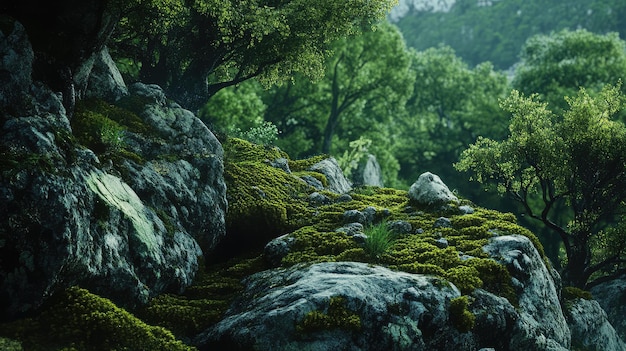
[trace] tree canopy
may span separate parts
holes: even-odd
[[[531,37],[525,44],[521,52],[521,63],[516,67],[513,83],[514,87],[525,94],[537,93],[552,107],[564,109],[568,106],[563,96],[574,96],[581,86],[591,92],[600,91],[605,84],[615,84],[626,78],[626,43],[620,39],[618,34],[613,32],[605,35],[594,34],[586,30],[579,30],[573,31],[563,30],[549,35],[539,35]]]
[[[598,96],[592,97],[582,88],[575,98],[567,99],[569,108],[560,115],[555,114],[547,108],[547,103],[539,101],[536,94],[527,97],[515,90],[502,103],[502,108],[511,113],[510,136],[501,142],[482,137],[462,154],[460,162],[456,164],[457,169],[472,171],[474,179],[484,184],[494,185],[500,193],[506,193],[524,206],[526,214],[541,222],[561,239],[568,258],[561,275],[566,283],[581,288],[588,288],[626,272],[626,234],[622,215],[626,198],[626,128],[623,123],[613,120],[614,116],[625,108],[624,98],[618,86],[608,86],[602,90]],[[566,223],[561,222],[563,216],[555,210],[559,204],[570,212],[572,220]],[[531,204],[532,194],[538,194],[542,203],[539,210]]]
[[[129,58],[139,66],[139,80],[161,85],[170,95],[189,108],[198,109],[209,97],[222,88],[256,77],[269,84],[289,78],[296,72],[315,79],[322,75],[330,43],[345,36],[357,33],[384,17],[393,4],[393,0],[352,0],[346,1],[316,0],[165,0],[161,1],[138,1],[125,12],[116,35],[114,48],[118,56]]]

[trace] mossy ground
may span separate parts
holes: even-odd
[[[516,296],[510,282],[511,278],[505,267],[487,257],[482,248],[493,235],[518,234],[528,236],[543,255],[542,248],[537,238],[527,230],[517,225],[513,215],[476,207],[465,199],[461,205],[472,205],[476,212],[463,215],[455,204],[442,210],[432,211],[411,205],[406,191],[386,188],[366,187],[356,189],[350,193],[352,201],[334,202],[338,195],[323,191],[331,200],[329,205],[315,206],[307,202],[308,195],[316,190],[297,178],[311,165],[324,157],[301,161],[289,161],[292,175],[271,166],[269,161],[289,157],[277,149],[254,145],[238,139],[230,139],[224,143],[225,155],[225,176],[228,188],[229,211],[227,215],[227,237],[234,238],[233,244],[244,242],[253,244],[246,250],[232,252],[218,263],[212,263],[199,273],[195,282],[183,295],[158,295],[146,306],[131,313],[118,308],[108,301],[77,288],[68,290],[37,317],[4,325],[0,336],[18,340],[38,351],[44,345],[53,345],[77,350],[100,349],[113,346],[117,349],[147,349],[158,350],[167,345],[169,350],[192,349],[177,340],[187,340],[219,320],[232,300],[242,290],[241,279],[251,274],[269,268],[260,252],[265,242],[284,233],[289,233],[296,239],[290,253],[282,260],[282,266],[325,261],[352,261],[372,263],[407,272],[437,275],[455,284],[463,294],[470,294],[473,289],[481,288],[505,297],[515,304]],[[377,212],[373,222],[402,220],[411,224],[412,233],[396,235],[390,246],[380,254],[372,256],[353,238],[335,230],[343,225],[343,213],[348,210],[363,210],[371,205]],[[304,331],[328,327],[357,328],[358,315],[341,308],[340,300],[332,300],[328,311],[317,311],[296,324]],[[470,300],[465,299],[455,302],[451,316],[460,330],[471,329],[472,319],[467,310]],[[435,227],[435,221],[443,215],[451,220],[451,227]],[[445,238],[449,246],[436,245],[439,238]],[[125,331],[118,330],[116,326],[123,326]]]

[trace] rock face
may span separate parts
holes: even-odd
[[[323,174],[326,178],[328,182],[328,190],[332,191],[339,194],[343,194],[348,192],[352,190],[352,186],[348,180],[345,177],[342,171],[337,162],[334,158],[328,158],[317,163],[310,167],[309,170]]]
[[[240,350],[474,350],[486,349],[507,350],[569,350],[571,334],[560,306],[556,285],[551,273],[527,237],[512,235],[492,238],[484,249],[490,256],[504,264],[512,275],[518,307],[506,299],[481,289],[476,289],[470,293],[468,310],[474,317],[474,328],[465,329],[462,323],[457,323],[459,316],[451,307],[453,300],[462,296],[458,289],[444,280],[432,276],[404,273],[362,263],[348,262],[323,263],[264,271],[246,279],[244,292],[233,304],[222,321],[196,338],[195,342],[201,350],[221,349]]]
[[[420,175],[414,184],[412,184],[409,190],[409,198],[418,204],[426,206],[438,206],[445,205],[451,202],[458,202],[458,198],[453,194],[437,175],[427,172]]]
[[[93,97],[102,99],[111,102],[116,102],[121,98],[128,95],[128,89],[122,77],[109,53],[105,46],[102,50],[94,55],[94,61],[89,76],[86,90],[85,97]]]
[[[591,291],[593,297],[606,312],[608,319],[618,333],[622,340],[626,340],[626,320],[624,317],[626,314],[626,304],[623,302],[626,301],[626,276],[621,276],[623,277],[595,286]]]
[[[0,94],[0,198],[0,315],[10,318],[38,307],[56,290],[79,284],[126,307],[145,302],[149,297],[165,291],[180,291],[191,283],[197,269],[199,256],[210,251],[224,234],[224,214],[226,207],[221,145],[204,125],[188,111],[168,102],[158,87],[139,85],[133,86],[128,101],[133,102],[138,116],[151,132],[145,135],[127,130],[123,133],[125,153],[107,162],[102,161],[92,151],[77,143],[59,95],[40,83],[30,81],[32,54],[22,28],[17,23],[11,33],[0,40],[0,71],[9,73],[1,75],[14,90]],[[129,159],[122,155],[136,155]]]
[[[593,351],[613,350],[620,351],[626,350],[626,344],[622,341],[609,321],[605,312],[600,306],[597,301],[581,299],[581,298],[566,302],[567,309],[566,315],[572,334],[572,348]]]

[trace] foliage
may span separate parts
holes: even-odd
[[[620,217],[626,195],[626,126],[611,119],[624,108],[624,99],[618,87],[608,86],[601,91],[597,97],[592,97],[582,88],[577,97],[568,99],[569,107],[560,117],[548,110],[546,103],[539,102],[536,95],[526,97],[514,90],[501,106],[511,113],[510,136],[502,142],[481,138],[462,154],[461,161],[455,166],[460,170],[472,170],[474,179],[484,184],[492,184],[499,192],[508,194],[522,204],[530,217],[538,220],[559,236],[565,248],[568,260],[562,272],[564,281],[570,285],[581,288],[588,288],[625,272],[623,247],[619,246],[615,254],[602,256],[591,250],[592,239],[610,228],[621,228]],[[559,223],[561,217],[554,211],[558,203],[571,213],[573,219],[567,223]],[[531,206],[529,201],[531,194],[538,194],[543,202],[539,212]]]
[[[422,50],[444,43],[451,46],[468,64],[475,65],[487,61],[493,62],[497,69],[506,70],[517,62],[520,49],[529,37],[540,34],[546,34],[568,28],[583,28],[595,33],[602,34],[613,31],[619,32],[623,38],[626,33],[626,4],[619,0],[604,0],[600,1],[574,0],[565,2],[561,0],[522,0],[490,1],[456,0],[449,12],[411,11],[397,22],[405,37],[409,46]]]
[[[353,171],[354,171],[358,168],[359,164],[368,153],[368,148],[371,146],[372,142],[371,140],[363,137],[362,137],[349,143],[349,149],[345,151],[341,156],[337,157],[337,162],[342,170],[346,177],[351,177]]]
[[[585,30],[579,30],[573,31],[563,30],[549,35],[537,35],[530,38],[525,43],[521,52],[521,62],[516,68],[513,84],[515,88],[526,94],[538,93],[542,100],[547,102],[554,111],[566,109],[567,104],[563,96],[574,96],[580,87],[584,87],[588,92],[599,92],[605,84],[616,84],[622,79],[626,78],[626,44],[616,32],[603,35],[595,34]]]
[[[384,170],[391,173],[385,175],[385,179],[396,179],[394,172],[398,168],[388,150],[395,117],[401,115],[407,98],[411,91],[412,78],[409,69],[410,58],[404,44],[403,38],[395,27],[386,23],[380,23],[375,29],[353,38],[339,40],[333,43],[333,55],[328,59],[323,77],[320,81],[313,83],[297,75],[293,81],[270,90],[265,96],[264,100],[268,107],[265,119],[276,124],[281,131],[280,139],[278,145],[292,155],[309,156],[318,153],[341,155],[350,148],[348,143],[362,137],[373,140],[371,151],[376,155]],[[376,145],[379,140],[385,145]]]
[[[469,187],[463,187],[464,183],[452,166],[464,148],[481,135],[496,139],[503,138],[506,134],[506,116],[498,107],[498,99],[505,96],[508,89],[508,82],[503,74],[495,72],[492,65],[485,63],[471,68],[458,57],[450,47],[443,46],[419,52],[412,51],[412,69],[415,79],[412,95],[407,103],[407,116],[396,121],[399,124],[395,138],[399,140],[395,153],[400,163],[401,170],[400,177],[410,184],[415,180],[416,176],[425,171],[433,172],[456,186],[461,187],[460,192],[476,200],[482,195]]]
[[[393,232],[389,229],[386,222],[383,221],[377,224],[373,225],[366,228],[364,233],[367,237],[365,241],[364,249],[374,260],[378,260],[391,246],[393,244],[394,236]]]
[[[132,1],[125,6],[122,19],[112,45],[117,57],[131,59],[140,64],[139,79],[147,83],[156,83],[164,87],[170,96],[176,96],[186,107],[199,108],[206,98],[223,88],[257,76],[266,84],[272,84],[287,79],[297,71],[311,78],[319,77],[323,70],[323,62],[328,53],[328,44],[339,38],[357,33],[377,20],[383,18],[394,2],[390,0],[353,0],[345,2],[326,0],[292,0],[284,1],[248,0],[239,1],[229,0],[167,0],[163,1]]]

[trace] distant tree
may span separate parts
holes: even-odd
[[[579,30],[573,31],[564,30],[548,35],[538,35],[530,38],[525,44],[521,52],[521,63],[516,67],[513,83],[514,88],[526,94],[538,93],[542,99],[550,104],[551,108],[567,109],[567,103],[563,96],[575,96],[580,87],[584,87],[589,93],[600,91],[607,84],[614,84],[626,78],[626,43],[620,39],[618,33],[611,33],[604,35],[595,34],[585,30]]]
[[[327,61],[324,77],[317,82],[311,82],[305,79],[297,79],[280,87],[276,87],[267,98],[268,112],[267,119],[277,124],[282,133],[281,137],[301,146],[303,127],[310,141],[307,145],[312,153],[342,154],[346,149],[349,142],[364,136],[372,140],[382,139],[368,134],[385,133],[387,128],[383,125],[394,123],[394,118],[401,114],[411,90],[413,78],[409,71],[410,58],[401,35],[395,26],[384,22],[378,25],[375,30],[366,32],[359,36],[336,41],[332,46],[333,54]],[[373,144],[369,151],[374,150],[378,146]],[[387,136],[384,141],[391,142]],[[387,144],[381,148],[389,148]],[[298,138],[292,139],[295,134]]]
[[[397,23],[407,40],[408,45],[418,50],[423,50],[444,43],[454,48],[458,55],[471,65],[476,65],[482,62],[491,61],[497,69],[505,70],[513,66],[519,59],[518,55],[525,41],[533,35],[546,34],[566,29],[583,28],[594,33],[619,32],[622,37],[626,37],[626,3],[621,0],[518,0],[496,1],[456,0],[448,12],[432,12],[419,9],[408,11]],[[409,4],[424,3],[413,1],[402,1]]]
[[[547,108],[547,103],[538,101],[538,95],[527,97],[514,90],[501,106],[511,113],[510,136],[501,142],[482,137],[463,153],[456,169],[473,171],[473,180],[492,185],[501,193],[506,193],[523,205],[528,216],[541,222],[561,239],[566,252],[566,262],[562,270],[562,276],[566,284],[586,289],[626,273],[626,228],[624,218],[626,195],[626,128],[623,123],[611,119],[624,108],[624,98],[618,87],[610,86],[603,89],[596,98],[591,96],[582,88],[575,98],[567,98],[569,108],[560,115],[556,115]],[[571,213],[571,221],[563,223],[561,214],[555,212],[558,205]],[[538,194],[542,204],[539,209],[531,204],[534,194]]]
[[[494,71],[492,64],[484,63],[471,69],[450,47],[445,46],[412,53],[412,73],[415,78],[413,93],[406,105],[407,116],[399,121],[400,125],[398,139],[403,141],[398,146],[397,154],[401,168],[401,176],[411,182],[425,170],[437,173],[449,182],[461,184],[467,182],[453,181],[458,175],[452,166],[462,151],[480,135],[496,139],[504,138],[506,134],[507,119],[506,114],[499,109],[498,99],[505,97],[509,88],[505,75]]]
[[[120,23],[113,47],[118,56],[132,59],[140,67],[139,79],[145,82],[160,84],[174,98],[187,107],[196,110],[211,96],[223,88],[256,77],[269,84],[286,79],[298,72],[310,78],[316,78],[322,75],[329,44],[342,37],[359,32],[385,16],[394,0],[355,0],[345,1],[323,0],[286,0],[282,1],[266,0],[152,0],[131,2]]]

